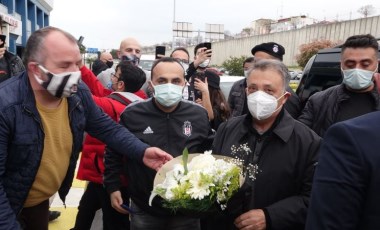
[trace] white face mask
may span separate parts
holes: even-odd
[[[189,67],[189,64],[182,62],[179,63],[182,65],[182,66],[185,72],[186,73]]]
[[[268,118],[281,107],[277,108],[278,104],[278,100],[285,95],[285,94],[281,96],[281,97],[277,99],[273,96],[266,93],[262,91],[257,91],[247,96],[247,100],[248,108],[251,114],[255,119],[260,120],[266,119]]]
[[[342,68],[343,78],[343,83],[352,89],[359,90],[368,88],[369,86],[373,84],[372,79],[374,73],[377,72],[377,67],[375,71],[371,71],[355,68],[356,69],[351,69],[343,70]]]
[[[209,65],[210,61],[210,59],[206,59],[205,61],[199,64],[199,67],[204,68],[205,68]]]
[[[66,72],[58,74],[54,74],[50,72],[45,68],[42,65],[38,64],[38,67],[47,75],[48,79],[47,81],[44,81],[40,79],[37,75],[34,75],[36,81],[52,95],[58,98],[61,98],[68,97],[77,92],[77,87],[80,81],[81,77],[81,71],[70,72]]]
[[[248,72],[250,72],[248,70],[244,70],[244,75],[247,79],[248,76]]]
[[[157,85],[153,85],[153,82],[152,84],[154,88],[154,97],[157,101],[160,104],[165,107],[170,107],[175,105],[179,103],[179,102],[182,98],[183,92],[183,86],[181,86],[169,83],[165,84]]]

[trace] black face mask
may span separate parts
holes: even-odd
[[[111,68],[113,65],[113,61],[106,61],[106,66],[107,64],[108,68]]]
[[[123,55],[121,58],[122,61],[128,61],[134,64],[134,65],[138,65],[140,60],[137,56],[133,55]]]

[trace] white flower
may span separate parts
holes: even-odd
[[[188,169],[189,171],[198,170],[204,170],[209,169],[214,166],[213,165],[215,161],[215,158],[210,154],[200,154],[192,159],[188,164]]]
[[[182,164],[175,164],[172,169],[166,173],[164,181],[154,187],[149,200],[149,205],[151,205],[153,199],[157,194],[164,199],[164,203],[166,206],[175,210],[180,207],[185,209],[191,207],[190,210],[197,210],[201,205],[203,210],[213,203],[218,203],[223,210],[226,206],[226,203],[231,196],[236,192],[240,185],[239,181],[241,174],[241,169],[236,162],[229,162],[224,159],[217,159],[212,155],[211,151],[195,156],[188,164],[188,171],[185,176],[184,167]],[[199,201],[202,203],[195,203],[194,201]]]
[[[192,199],[197,199],[201,200],[202,199],[210,194],[210,187],[214,185],[210,177],[198,171],[191,171],[187,174],[187,178],[190,184],[190,188],[186,193],[190,195]]]

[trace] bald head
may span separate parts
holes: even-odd
[[[141,56],[141,46],[139,42],[136,39],[132,38],[127,38],[121,41],[119,52],[119,58],[122,56],[126,56],[133,55],[137,56],[139,59]]]
[[[100,58],[99,58],[102,62],[106,63],[108,61],[112,61],[113,59],[112,55],[108,52],[104,52],[100,54]]]

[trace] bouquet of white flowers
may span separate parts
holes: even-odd
[[[183,155],[172,160],[164,165],[158,172],[154,181],[154,187],[150,197],[149,204],[151,205],[153,198],[157,195],[163,198],[163,206],[176,212],[178,210],[194,213],[201,213],[208,212],[213,209],[222,210],[226,208],[227,201],[235,194],[242,184],[244,180],[242,174],[240,162],[235,159],[218,155],[212,155],[210,151],[203,154],[189,154],[185,148]]]

